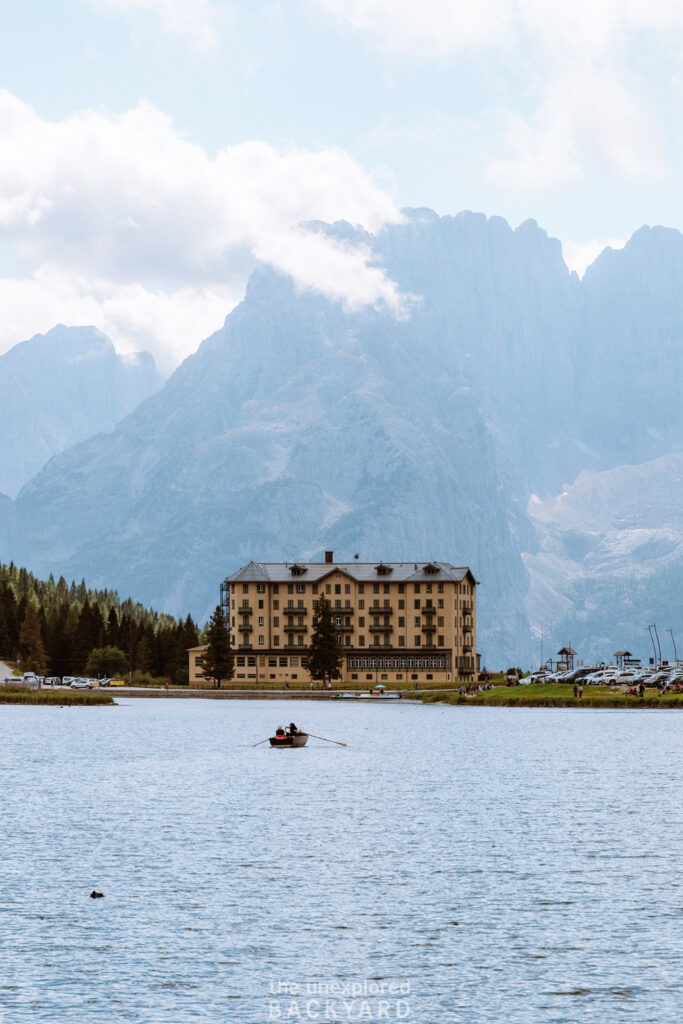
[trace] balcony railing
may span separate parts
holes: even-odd
[[[251,644],[242,644],[238,645],[238,650],[251,650],[253,649]]]
[[[253,627],[249,624],[242,623],[235,627],[237,632],[249,632],[253,631]]]
[[[436,632],[437,626],[433,624],[427,623],[421,626],[422,632]]]
[[[347,632],[353,632],[354,626],[350,624],[346,625],[336,625],[336,623],[333,627],[334,631],[338,633]]]
[[[367,615],[390,615],[394,614],[394,608],[390,606],[388,607],[377,606],[373,606],[367,609]]]
[[[290,615],[308,615],[311,610],[305,607],[300,607],[288,606],[280,610],[281,614]]]
[[[239,615],[246,614],[253,614],[253,608],[249,606],[242,606],[235,609],[235,614]]]
[[[393,626],[386,624],[381,625],[372,625],[368,628],[370,633],[389,633],[393,632]]]
[[[300,625],[288,624],[283,627],[285,632],[290,633],[294,632],[303,633],[307,632],[307,625]]]

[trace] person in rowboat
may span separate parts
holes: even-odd
[[[299,730],[296,725],[291,721],[288,728],[288,734],[291,736],[299,735]]]

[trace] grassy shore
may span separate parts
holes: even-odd
[[[19,704],[65,706],[88,705],[111,705],[115,703],[111,694],[100,691],[72,691],[63,689],[55,690],[49,689],[31,690],[22,686],[10,686],[0,686],[0,704]]]
[[[437,702],[450,704],[513,707],[556,707],[567,708],[578,707],[601,708],[683,708],[683,693],[659,696],[656,689],[646,690],[644,698],[632,697],[613,688],[584,686],[583,698],[573,698],[573,686],[566,684],[535,684],[525,686],[509,687],[499,687],[467,697],[451,690],[415,694],[425,703]]]

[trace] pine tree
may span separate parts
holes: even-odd
[[[46,657],[41,636],[40,622],[38,612],[33,603],[29,602],[26,607],[26,611],[22,623],[20,632],[19,645],[22,666],[25,671],[32,671],[38,674],[44,674],[46,670]]]
[[[341,678],[342,654],[340,650],[333,624],[330,605],[324,596],[319,599],[308,654],[308,670],[312,679],[321,680],[324,688],[333,680]]]
[[[218,689],[222,680],[229,681],[234,675],[234,656],[232,651],[230,634],[228,630],[226,618],[220,605],[218,605],[210,620],[207,631],[207,647],[202,658],[203,673],[205,677],[213,680]]]

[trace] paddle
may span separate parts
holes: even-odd
[[[268,741],[269,737],[266,738],[258,743],[250,745],[253,747],[255,747],[264,743]]]
[[[308,733],[308,735],[312,736],[313,738],[317,738],[322,740],[326,742],[334,743],[347,748],[347,744],[339,741],[336,741]]]

